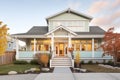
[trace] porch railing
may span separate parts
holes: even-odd
[[[92,51],[80,51],[80,57],[83,58],[92,58]],[[112,56],[106,55],[102,57],[103,51],[94,51],[94,58],[112,58]],[[76,51],[73,51],[74,58],[76,55]]]
[[[35,55],[34,56],[34,51],[19,51],[19,58],[29,59],[33,59]],[[44,53],[48,53],[49,54],[51,52],[47,51],[36,51],[36,53],[42,53],[40,54]]]

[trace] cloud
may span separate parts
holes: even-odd
[[[103,10],[105,7],[106,9],[106,5],[107,7],[109,3],[108,1],[97,1],[93,3],[88,10],[88,13],[91,14],[96,14]]]
[[[116,11],[115,13],[107,15],[102,15],[104,16],[94,18],[91,22],[91,24],[98,25],[103,25],[114,24],[114,22],[118,19],[120,19],[120,11]]]
[[[120,20],[120,0],[113,0],[115,1],[111,0],[101,1],[103,0],[94,2],[88,10],[88,12],[90,12],[92,16],[93,13],[93,15],[97,14],[97,16],[95,16],[95,19],[94,17],[90,24],[91,25],[96,25],[102,27],[102,28],[107,30],[109,27],[120,27],[120,22],[119,24]],[[102,7],[99,7],[101,3]],[[103,4],[105,5],[102,5]]]
[[[116,7],[120,6],[120,0],[114,0],[113,4],[112,5],[113,8],[117,8]]]
[[[68,5],[69,8],[74,9],[78,9],[80,6],[80,2],[69,2]]]

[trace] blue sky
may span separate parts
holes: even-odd
[[[117,30],[118,29],[120,24],[120,0],[0,0],[0,21],[2,21],[6,24],[7,24],[10,29],[9,32],[10,34],[19,33],[27,32],[32,26],[45,26],[47,25],[45,19],[45,18],[58,12],[64,10],[68,8],[71,8],[79,12],[81,12],[88,15],[92,16],[94,18],[91,22],[90,25],[95,25],[99,26],[104,29],[106,30],[107,29],[110,27],[115,26]]]

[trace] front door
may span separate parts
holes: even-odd
[[[59,56],[64,56],[64,43],[59,43]]]

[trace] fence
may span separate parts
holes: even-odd
[[[6,64],[10,64],[11,63],[15,60],[15,56],[16,52],[14,51],[6,51],[4,55],[0,56],[0,65]]]

